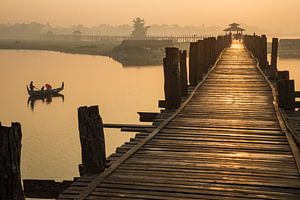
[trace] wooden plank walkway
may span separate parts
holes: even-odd
[[[170,122],[166,121],[151,133],[138,133],[135,139],[118,149],[117,153],[110,158],[113,162],[105,172],[97,176],[83,176],[73,183],[71,187],[59,196],[59,199],[248,199],[300,199],[300,178],[295,160],[287,139],[280,126],[273,104],[273,95],[271,89],[256,66],[256,62],[251,56],[242,43],[234,43],[224,53],[214,69],[194,93],[189,102],[181,107],[182,110],[177,111]]]

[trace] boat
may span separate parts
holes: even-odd
[[[64,89],[64,83],[63,81],[61,87],[52,89],[40,90],[30,90],[29,86],[27,84],[27,87],[28,95],[32,97],[41,97],[54,96],[56,95]]]

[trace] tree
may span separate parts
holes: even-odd
[[[131,37],[134,39],[143,39],[147,38],[147,33],[149,26],[145,26],[145,23],[144,19],[142,19],[138,17],[133,20],[133,30],[131,34]]]

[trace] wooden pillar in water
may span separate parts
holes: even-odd
[[[289,80],[290,75],[289,77],[289,71],[287,70],[284,71],[278,71],[278,74],[277,81],[284,80]]]
[[[186,50],[182,50],[184,51],[180,51],[180,74],[181,90],[181,96],[183,97],[187,95],[187,87],[188,83],[187,82],[187,69],[186,60],[187,54]]]
[[[211,37],[209,37],[208,40],[208,50],[207,48],[208,52],[207,56],[208,54],[208,63],[207,70],[211,67],[212,63],[212,44],[213,42]]]
[[[98,106],[93,106],[89,107],[85,106],[78,109],[78,119],[82,156],[82,170],[83,170],[81,174],[97,174],[103,172],[105,169],[106,164],[105,141],[104,135],[102,118],[100,117],[99,112]]]
[[[261,55],[260,64],[261,68],[266,69],[268,67],[267,52],[267,39],[266,35],[262,35],[260,40],[261,44]]]
[[[21,200],[25,199],[21,183],[21,172],[20,168],[21,152],[21,137],[22,139],[21,125],[18,123],[12,123],[12,127],[7,127],[1,126],[0,122],[0,199],[7,200]]]
[[[285,108],[287,106],[288,90],[288,85],[287,87],[289,80],[289,71],[279,71],[278,74],[277,86],[278,96],[278,106],[282,108]]]
[[[165,57],[163,61],[164,71],[164,83],[165,99],[166,109],[175,109],[179,107],[181,102],[181,87],[179,71],[179,49],[177,48],[172,47],[164,49],[166,50],[166,59]]]
[[[203,40],[198,40],[198,47],[197,51],[198,49],[197,60],[197,73],[198,73],[197,77],[198,81],[201,81],[203,78],[204,68],[203,70],[204,64],[204,44]]]
[[[295,108],[295,85],[294,80],[289,80],[288,83],[288,87],[287,85],[288,90],[288,94],[287,103],[286,110],[293,110],[294,112]]]
[[[261,61],[261,40],[260,36],[255,36],[255,40],[254,38],[255,42],[256,56],[256,57],[259,61],[260,63]]]
[[[221,36],[217,36],[216,43],[216,48],[217,56],[221,51],[221,45],[220,40],[221,42]]]
[[[295,85],[294,80],[289,80],[289,72],[287,71],[279,71],[278,74],[277,86],[278,94],[278,103],[279,107],[283,108],[286,110],[295,110],[296,105],[295,98]]]
[[[206,74],[207,73],[210,66],[210,40],[207,38],[206,37],[203,41],[204,48],[204,52],[203,54],[204,58],[203,67],[203,72]]]
[[[198,47],[198,43],[196,42],[192,42],[190,43],[189,60],[189,82],[191,86],[196,86],[198,82],[198,70],[197,63]]]
[[[217,55],[216,48],[216,39],[217,38],[213,37],[211,39],[211,65],[215,65],[214,64],[216,60]]]
[[[277,82],[278,98],[278,106],[281,108],[285,108],[287,104],[287,81],[289,80],[280,80]]]
[[[276,79],[277,77],[277,63],[278,47],[278,38],[273,38],[272,40],[272,44],[271,61],[271,71],[270,78],[272,79]]]

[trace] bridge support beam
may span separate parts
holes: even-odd
[[[20,168],[21,152],[21,140],[22,136],[21,129],[21,125],[18,123],[12,123],[12,127],[7,127],[1,126],[0,122],[0,199],[6,200],[10,199],[21,200],[25,199],[21,182],[21,172]]]
[[[166,106],[165,104],[166,109],[174,109],[179,108],[181,101],[181,87],[180,78],[179,71],[180,73],[179,66],[179,48],[169,47],[167,48],[166,49],[166,56],[163,61],[164,71],[164,80],[165,102]]]
[[[197,77],[198,81],[201,81],[203,78],[204,68],[203,70],[204,64],[204,44],[203,40],[198,40],[198,47],[197,64],[197,74],[198,72]]]
[[[192,42],[190,43],[189,56],[189,82],[191,86],[196,86],[198,82],[198,61],[198,42]]]
[[[260,53],[261,51],[260,60],[260,66],[262,69],[266,69],[268,67],[267,52],[267,39],[266,35],[262,35],[260,39],[260,49],[261,47]]]
[[[181,50],[180,53],[180,75],[181,91],[181,96],[183,97],[187,95],[188,90],[187,75],[187,67],[186,60],[187,54],[186,50]]]
[[[78,119],[80,139],[81,144],[82,158],[82,167],[80,167],[80,174],[96,174],[100,173],[104,171],[106,166],[105,140],[104,138],[103,123],[101,118],[99,112],[98,106],[93,106],[89,107],[85,106],[78,109]]]
[[[278,47],[278,38],[273,38],[272,40],[272,44],[271,61],[271,70],[270,77],[273,81],[274,80],[277,78],[277,63]]]
[[[293,80],[281,79],[283,80],[279,80],[277,84],[278,96],[278,101],[279,107],[283,108],[286,110],[295,110],[296,105],[295,100],[295,89],[294,80]]]

